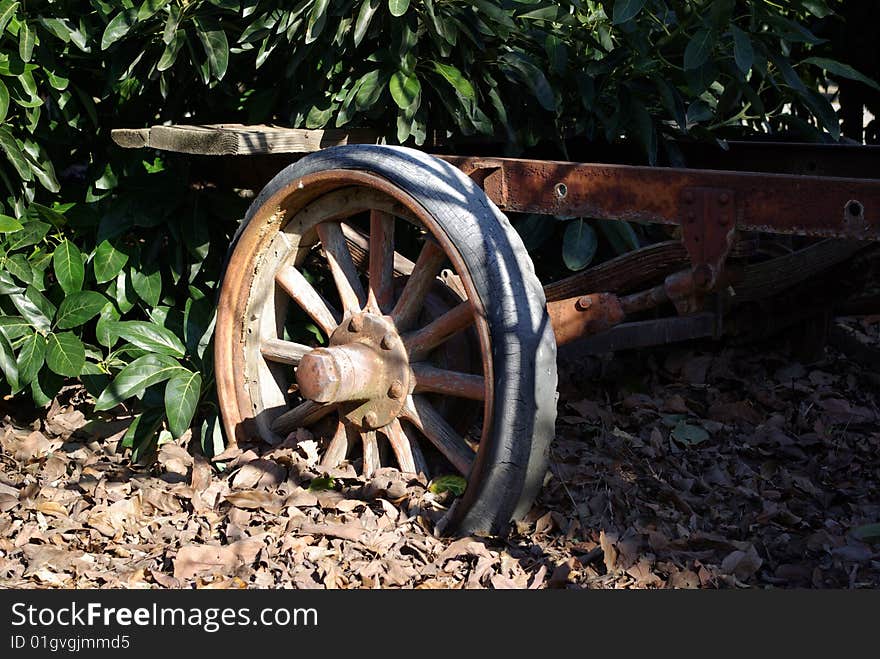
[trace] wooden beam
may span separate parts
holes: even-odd
[[[117,145],[126,148],[152,148],[167,151],[200,155],[248,155],[313,152],[327,147],[349,144],[375,144],[379,138],[375,132],[367,129],[343,130],[339,129],[317,130],[295,129],[261,125],[246,126],[239,124],[219,124],[215,125],[178,125],[133,129],[116,129],[111,131],[111,137]]]

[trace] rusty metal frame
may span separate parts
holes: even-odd
[[[703,169],[683,169],[500,158],[441,156],[473,179],[502,211],[680,225],[681,241],[691,268],[668,274],[663,284],[620,298],[606,291],[577,290],[578,295],[559,299],[548,290],[548,311],[559,345],[604,332],[624,321],[627,316],[671,302],[681,316],[703,312],[706,296],[722,283],[725,263],[734,246],[737,230],[880,241],[880,180]]]
[[[685,214],[683,195],[689,189],[709,188],[728,191],[736,201],[735,229],[776,233],[875,240],[880,239],[880,181],[869,179],[788,175],[764,173],[598,164],[503,158],[476,158],[457,156],[440,156],[478,181],[492,201],[503,211],[681,225]]]

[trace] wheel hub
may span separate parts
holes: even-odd
[[[300,391],[305,398],[321,403],[338,403],[341,417],[360,430],[373,430],[384,427],[399,415],[412,388],[413,377],[404,345],[390,317],[371,313],[355,313],[344,320],[330,336],[328,347],[315,349],[303,356],[295,374]]]

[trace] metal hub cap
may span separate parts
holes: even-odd
[[[413,377],[407,353],[391,317],[370,313],[355,313],[344,320],[331,335],[328,347],[315,349],[303,356],[295,374],[300,392],[306,398],[321,404],[338,403],[341,417],[360,430],[373,430],[384,427],[400,415],[412,386]]]

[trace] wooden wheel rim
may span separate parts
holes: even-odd
[[[286,404],[277,378],[275,389],[265,386],[274,375],[258,350],[262,340],[277,330],[276,313],[265,313],[275,285],[274,273],[284,264],[298,265],[314,242],[316,225],[368,210],[383,211],[417,224],[427,230],[453,265],[472,309],[483,369],[484,387],[483,423],[480,447],[485,445],[491,426],[493,402],[492,387],[493,378],[490,337],[483,306],[458,250],[435,219],[415,198],[381,177],[364,171],[338,169],[314,173],[295,180],[260,203],[240,235],[227,267],[218,304],[215,359],[219,402],[225,429],[231,444],[257,436],[274,443],[282,439],[271,431],[269,411]],[[334,193],[343,202],[341,211],[334,215],[319,203]],[[477,461],[483,451],[477,450]]]

